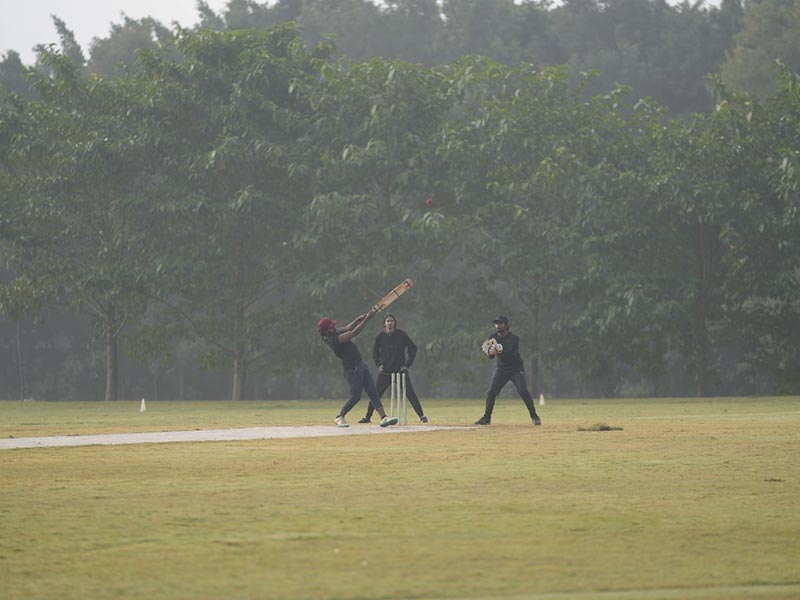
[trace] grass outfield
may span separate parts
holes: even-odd
[[[0,450],[0,599],[198,598],[311,599],[405,598],[556,599],[790,599],[800,595],[800,398],[669,400],[551,400],[539,409],[544,426],[532,427],[520,400],[505,396],[498,401],[492,427],[390,435],[301,439]],[[203,429],[227,427],[330,424],[341,402],[149,402],[143,414],[137,402],[93,403],[0,402],[0,437]],[[431,424],[468,425],[482,413],[482,401],[425,401]],[[362,415],[363,403],[350,415],[353,422]]]

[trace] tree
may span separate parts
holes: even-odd
[[[14,92],[24,97],[29,98],[33,98],[33,92],[29,83],[26,77],[26,68],[23,64],[19,55],[16,51],[10,50],[5,53],[0,61],[0,89],[3,89]]]
[[[800,233],[797,216],[800,209],[798,167],[798,126],[800,122],[800,77],[784,66],[778,78],[776,93],[760,102],[750,95],[738,95],[726,90],[721,91],[728,119],[739,123],[742,133],[738,149],[739,161],[737,186],[741,197],[742,214],[734,229],[727,231],[725,238],[732,254],[733,273],[727,288],[726,315],[738,332],[746,352],[736,370],[756,381],[758,370],[766,370],[777,391],[792,393],[800,388],[800,358],[795,341],[800,329],[800,305],[797,300],[800,286]]]
[[[319,191],[306,211],[304,228],[298,239],[304,252],[310,256],[303,278],[317,301],[326,305],[327,309],[356,314],[401,280],[409,276],[418,283],[415,293],[403,302],[407,310],[416,305],[441,306],[436,300],[441,263],[447,251],[437,246],[434,239],[421,233],[413,224],[414,218],[427,210],[426,199],[434,195],[439,164],[434,155],[437,134],[454,102],[448,94],[448,78],[445,70],[431,69],[403,61],[375,59],[358,65],[342,60],[336,69],[327,69],[316,102],[315,130],[321,157]],[[434,319],[429,312],[422,320]]]
[[[75,38],[73,30],[68,29],[64,21],[63,21],[53,14],[52,19],[61,41],[61,50],[64,55],[75,64],[80,67],[85,66],[86,60],[82,49]]]
[[[748,9],[744,17],[742,31],[736,35],[735,46],[726,61],[722,64],[720,72],[723,82],[734,90],[751,92],[761,97],[769,95],[776,90],[776,78],[778,71],[776,61],[780,61],[795,72],[800,71],[800,3],[796,0],[760,0],[748,4]]]
[[[309,89],[327,60],[325,47],[307,53],[295,25],[286,25],[264,32],[251,30],[182,32],[177,44],[185,59],[179,64],[156,52],[143,55],[142,67],[147,78],[155,82],[151,100],[162,116],[163,128],[170,138],[172,167],[170,212],[165,217],[170,225],[170,237],[162,240],[157,268],[164,282],[155,298],[165,307],[155,331],[171,331],[176,326],[204,347],[203,362],[207,368],[231,367],[233,374],[231,399],[243,399],[247,373],[257,365],[268,362],[276,369],[294,356],[287,345],[295,341],[292,336],[279,337],[277,325],[297,318],[297,308],[304,300],[295,285],[300,270],[292,239],[315,188],[311,133],[312,108]]]
[[[223,30],[226,28],[225,21],[210,8],[207,2],[202,0],[198,0],[197,4],[197,8],[200,20],[198,24],[198,28],[205,28],[217,30]]]
[[[439,61],[444,62],[452,62],[465,55],[478,54],[490,57],[495,61],[511,65],[519,61],[521,52],[516,34],[517,24],[514,19],[516,10],[513,0],[495,0],[488,2],[481,0],[445,0],[442,4],[442,12],[445,23],[444,36],[447,42],[442,45]]]
[[[607,290],[593,300],[596,314],[608,316],[602,323],[608,331],[624,332],[637,352],[633,359],[614,345],[607,346],[614,357],[628,357],[629,364],[642,367],[641,355],[676,361],[691,378],[693,394],[705,396],[735,382],[743,346],[748,342],[738,310],[753,303],[757,274],[774,272],[772,242],[756,232],[771,227],[774,200],[763,173],[763,147],[753,135],[751,109],[726,99],[711,116],[695,115],[689,122],[673,121],[663,128],[650,119],[639,135],[646,145],[638,150],[641,160],[629,154],[618,173],[622,187],[609,187],[618,177],[602,177],[591,184],[601,202],[591,216],[588,240],[593,240],[594,255]],[[605,337],[588,328],[589,346]],[[653,379],[665,368],[645,371]],[[626,146],[635,147],[634,138]]]
[[[446,95],[447,82],[444,73],[402,61],[373,60],[362,64],[341,63],[339,72],[329,72],[316,104],[316,129],[322,157],[321,178],[324,186],[310,207],[309,226],[314,235],[309,241],[315,243],[322,256],[335,247],[351,262],[366,253],[375,254],[376,245],[386,244],[388,251],[375,256],[359,270],[359,277],[372,274],[380,277],[383,287],[398,278],[402,279],[403,269],[417,260],[411,249],[422,243],[406,227],[405,220],[409,213],[423,209],[435,180],[435,170],[431,164],[436,136],[451,104]],[[326,284],[335,286],[353,281],[352,266],[343,266],[334,276],[325,279]],[[346,240],[329,234],[347,232]]]
[[[122,76],[129,72],[134,72],[138,69],[136,56],[138,51],[160,49],[170,53],[173,60],[179,58],[175,52],[174,39],[173,33],[157,20],[150,18],[145,18],[138,20],[123,15],[123,24],[112,23],[110,33],[107,38],[94,38],[90,50],[90,56],[87,67],[90,72],[108,76]]]
[[[436,0],[393,0],[385,3],[386,9],[382,14],[381,21],[385,24],[386,34],[382,46],[375,49],[376,53],[382,56],[428,65],[434,65],[442,62],[444,31],[444,24],[439,6]]]
[[[630,86],[635,98],[651,97],[678,115],[686,115],[696,111],[706,111],[712,106],[712,99],[705,81],[706,75],[717,71],[729,47],[732,33],[729,20],[716,8],[707,9],[700,3],[684,2],[673,6],[662,0],[610,0],[606,2],[591,0],[570,0],[552,10],[553,30],[550,35],[561,52],[555,61],[570,64],[576,72],[597,70],[598,76],[589,91],[599,93],[620,83]],[[722,7],[726,12],[732,3],[728,2]]]
[[[149,194],[153,165],[147,116],[131,81],[81,77],[76,64],[62,54],[44,51],[42,58],[49,75],[37,73],[33,86],[41,99],[5,111],[0,136],[9,143],[3,145],[2,163],[8,191],[3,228],[3,260],[15,270],[15,277],[4,291],[5,301],[30,311],[41,297],[89,312],[104,342],[106,357],[106,400],[116,400],[119,386],[118,341],[123,327],[144,309],[143,283],[151,255],[148,235],[157,227]]]
[[[306,4],[298,21],[302,26],[306,43],[313,45],[330,38],[335,40],[337,52],[357,62],[386,54],[382,50],[387,35],[380,9],[370,0],[335,0],[331,2],[315,2]]]
[[[530,65],[511,68],[487,61],[468,61],[462,73],[477,96],[472,110],[448,128],[440,150],[454,169],[449,175],[454,194],[452,210],[442,211],[441,227],[469,258],[469,268],[479,270],[496,305],[510,306],[510,298],[520,306],[517,322],[526,324],[527,338],[533,346],[530,375],[533,389],[540,389],[544,348],[554,363],[558,358],[558,345],[545,326],[557,302],[583,278],[583,243],[578,226],[580,182],[606,165],[606,147],[616,147],[625,124],[618,95],[597,96],[586,101],[582,87],[571,89],[566,68],[537,70]],[[571,347],[573,357],[578,349]]]

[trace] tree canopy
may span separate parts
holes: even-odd
[[[734,31],[735,6],[723,3],[717,13],[656,3],[569,3],[552,10],[534,3],[418,2],[397,0],[380,9],[368,2],[346,2],[351,19],[375,18],[392,38],[409,18],[429,32],[473,31],[473,41],[504,40],[505,60],[471,54],[440,64],[422,57],[430,49],[421,41],[412,59],[340,56],[329,39],[309,46],[309,31],[282,20],[293,14],[302,24],[307,4],[232,2],[219,20],[201,5],[206,27],[169,33],[153,21],[128,22],[111,34],[109,45],[140,32],[152,42],[122,53],[126,67],[95,70],[103,45],[95,44],[87,62],[62,22],[62,49],[41,48],[37,66],[26,68],[10,53],[3,62],[0,102],[0,267],[0,312],[19,323],[27,315],[85,314],[102,349],[106,399],[114,399],[173,368],[185,374],[187,364],[224,372],[230,398],[322,395],[336,372],[313,327],[322,314],[347,321],[406,276],[418,284],[402,302],[400,319],[421,345],[420,382],[433,394],[480,394],[479,346],[497,312],[511,314],[536,390],[579,394],[698,394],[797,391],[800,355],[793,341],[800,328],[798,226],[800,80],[792,66],[780,63],[774,89],[751,94],[726,85],[724,73],[708,82],[710,109],[680,113],[607,78],[614,68],[650,60],[636,87],[659,83],[656,55],[642,45],[657,32],[685,51],[681,37],[697,12],[719,31]],[[595,30],[607,29],[608,53],[586,36],[562,41],[574,50],[555,66],[525,60],[536,44],[519,29],[524,22],[544,35],[569,19]],[[27,378],[38,395],[80,396],[34,375]],[[606,18],[622,8],[631,20],[611,28]],[[39,348],[22,351],[24,331],[16,330],[17,356],[35,356]],[[203,397],[207,390],[182,384],[176,394]],[[321,18],[333,3],[313,3]],[[87,351],[64,342],[74,355]]]

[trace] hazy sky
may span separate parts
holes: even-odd
[[[0,56],[12,49],[18,51],[24,64],[31,64],[35,61],[33,47],[40,43],[60,43],[50,15],[55,14],[73,31],[87,58],[92,39],[96,37],[103,38],[108,36],[112,22],[119,23],[123,22],[122,13],[136,20],[150,15],[171,29],[173,20],[184,26],[191,26],[197,22],[196,0],[0,0]],[[220,12],[227,4],[227,0],[207,0],[207,4],[216,12]]]

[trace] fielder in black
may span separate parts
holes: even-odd
[[[519,353],[519,337],[509,331],[509,321],[506,316],[500,315],[493,321],[496,331],[482,344],[482,349],[490,358],[498,360],[486,396],[485,414],[474,423],[478,425],[490,425],[496,397],[508,381],[512,382],[528,410],[533,423],[537,426],[541,425],[541,421],[536,412],[533,399],[527,387],[523,361]]]
[[[428,423],[429,419],[425,416],[417,395],[414,390],[408,370],[414,362],[417,352],[417,346],[406,333],[396,327],[397,323],[394,315],[386,314],[383,321],[384,330],[375,337],[372,352],[373,360],[378,368],[377,387],[378,396],[382,397],[386,390],[391,385],[391,373],[405,373],[405,389],[408,400],[422,423]],[[369,423],[374,411],[373,403],[370,403],[365,416],[358,423]]]

